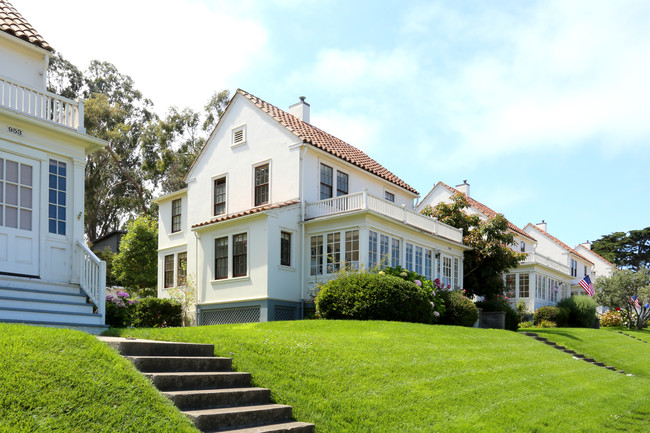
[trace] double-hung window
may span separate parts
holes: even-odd
[[[385,200],[386,200],[390,202],[394,202],[395,200],[395,195],[393,193],[386,191],[385,192]]]
[[[570,260],[571,268],[570,266],[571,272],[571,277],[577,277],[577,261],[573,259]]]
[[[64,235],[66,234],[66,194],[67,188],[66,184],[67,176],[67,172],[66,163],[51,159],[49,163],[49,198],[48,217],[49,233]]]
[[[327,273],[333,273],[337,272],[340,268],[341,254],[341,234],[338,232],[327,234]]]
[[[375,268],[378,263],[378,236],[377,232],[369,231],[369,246],[368,267],[371,269]]]
[[[337,196],[347,195],[348,193],[348,176],[347,174],[340,171],[337,171]]]
[[[414,246],[410,243],[406,243],[405,246],[405,268],[410,271],[414,271],[413,260],[413,250]]]
[[[415,249],[415,269],[414,269],[416,273],[422,275],[423,273],[423,251],[422,247],[416,246]]]
[[[391,267],[395,267],[399,266],[400,260],[400,240],[395,238],[392,238],[391,253]]]
[[[247,275],[247,233],[235,235],[233,237],[233,277],[241,277]]]
[[[523,274],[519,274],[519,297],[522,298],[527,298],[530,296],[529,285],[529,274],[527,273],[521,273]]]
[[[280,241],[280,264],[283,266],[291,266],[291,233],[282,231]]]
[[[181,215],[182,203],[180,198],[172,201],[172,233],[179,232],[181,229]]]
[[[187,252],[177,253],[177,286],[185,286],[187,279]]]
[[[353,230],[351,231],[345,231],[345,259],[346,265],[348,269],[359,269],[359,230]]]
[[[333,168],[321,163],[320,170],[320,200],[328,199],[333,197]]]
[[[380,237],[380,267],[385,268],[388,264],[390,259],[389,252],[389,243],[390,239],[388,236],[381,234]]]
[[[254,202],[255,206],[269,203],[269,194],[270,172],[269,163],[255,167],[255,181]]]
[[[173,287],[174,283],[174,254],[164,256],[164,287],[166,288]]]
[[[226,178],[225,176],[218,179],[214,180],[214,216],[222,214],[226,212]]]
[[[223,237],[215,239],[215,280],[224,279],[228,278],[228,237]]]
[[[323,236],[321,235],[311,237],[310,255],[311,257],[311,275],[322,275],[323,271]]]

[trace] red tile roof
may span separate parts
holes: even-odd
[[[256,207],[232,214],[219,217],[200,223],[192,225],[192,228],[197,228],[206,226],[241,217],[258,213],[263,212],[267,210],[276,209],[293,205],[299,203],[298,199],[284,202],[264,205]]]
[[[474,207],[489,218],[495,217],[498,213],[487,206],[468,196],[466,198],[470,205]],[[509,229],[515,232],[520,235],[525,237],[533,241],[537,241],[532,236],[526,233],[521,229],[506,219],[507,223]],[[449,190],[455,194],[460,193],[466,195],[458,190],[442,182],[437,183],[441,185]]]
[[[7,0],[0,0],[0,30],[1,30],[35,45],[43,49],[54,52],[54,50],[32,26],[22,16]]]
[[[237,92],[245,97],[304,142],[310,144],[335,156],[359,167],[408,191],[418,195],[417,191],[359,149],[286,112],[271,104],[239,88]]]
[[[528,223],[526,227],[530,226],[562,247],[563,248],[573,254],[581,258],[589,263],[594,264],[594,263],[585,257],[580,254],[572,248],[547,232],[532,224]]]

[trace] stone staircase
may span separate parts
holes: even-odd
[[[103,324],[102,318],[99,314],[93,313],[94,304],[87,302],[87,297],[82,291],[79,285],[56,283],[47,283],[30,280],[14,281],[4,278],[0,282],[0,322],[36,324],[46,326],[63,327],[82,330],[94,334],[100,333],[109,327]]]
[[[110,345],[133,363],[135,367],[151,380],[156,387],[193,421],[198,429],[205,432],[270,433],[314,433],[314,424],[292,421],[292,406],[273,404],[270,401],[270,393],[269,389],[250,387],[251,374],[231,371],[232,360],[228,358],[214,357],[214,345],[204,344],[176,343],[106,337],[98,337]]]

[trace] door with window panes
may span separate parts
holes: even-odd
[[[39,184],[40,162],[6,153],[0,151],[0,273],[7,274],[30,276],[39,276]]]

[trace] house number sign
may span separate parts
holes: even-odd
[[[22,136],[23,131],[20,129],[9,126],[8,125],[8,130],[9,132],[17,135]]]

